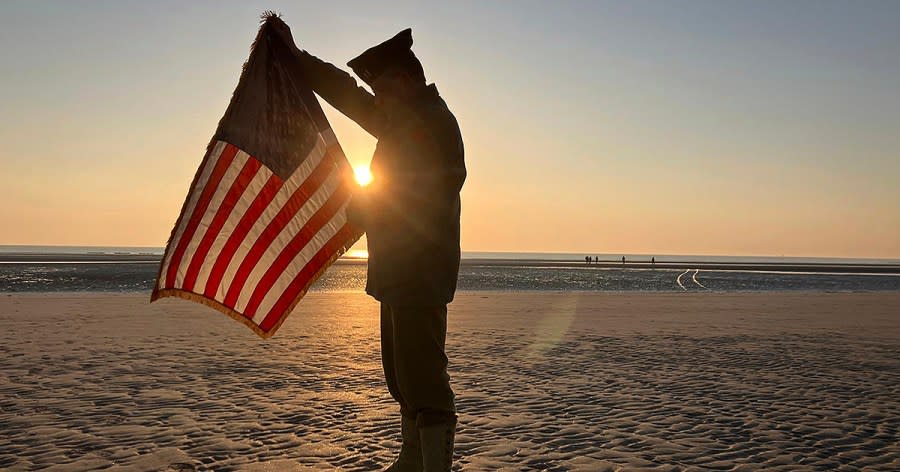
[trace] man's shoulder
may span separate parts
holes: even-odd
[[[418,101],[420,112],[424,118],[439,124],[456,124],[455,117],[449,108],[446,102],[437,90],[435,84],[429,84],[422,94],[422,98]]]
[[[461,139],[459,127],[457,120],[455,116],[441,96],[435,96],[423,110],[423,120],[428,127],[435,133],[444,138],[457,139]]]
[[[459,131],[458,124],[455,117],[446,104],[439,96],[432,99],[419,101],[416,105],[408,109],[408,113],[402,116],[396,124],[401,128],[405,128],[411,131],[427,131],[435,137],[458,134]]]

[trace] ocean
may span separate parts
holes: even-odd
[[[459,290],[476,291],[492,290],[501,291],[713,292],[798,291],[900,291],[900,259],[864,259],[662,255],[625,254],[626,263],[621,262],[622,254],[591,254],[592,264],[585,263],[585,254],[468,252],[463,255],[458,284]],[[153,247],[20,246],[0,246],[0,292],[150,292],[156,276],[163,248]],[[345,258],[337,263],[312,287],[312,291],[360,291],[364,289],[366,276],[365,259]]]

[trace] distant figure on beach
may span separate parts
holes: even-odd
[[[600,260],[599,262],[599,256],[595,256],[595,263],[599,264]]]
[[[590,264],[591,262],[591,257],[589,256],[585,256],[585,260],[586,264]]]
[[[381,355],[386,382],[391,396],[399,404],[402,442],[398,458],[388,467],[387,471],[450,471],[457,418],[453,392],[450,385],[445,350],[447,326],[447,304],[454,299],[460,262],[460,192],[466,176],[462,138],[456,120],[433,84],[427,84],[422,66],[411,49],[413,39],[409,28],[346,63],[371,88],[375,95],[360,87],[348,73],[293,46],[305,79],[317,94],[378,139],[371,165],[372,183],[355,191],[347,211],[349,221],[367,232],[369,253],[366,292],[381,302]],[[278,31],[289,45],[295,44],[286,24]]]
[[[655,265],[655,256],[653,257],[651,257],[651,265]]]
[[[621,259],[623,265],[625,265],[626,261],[626,257],[623,255]]]

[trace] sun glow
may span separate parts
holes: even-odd
[[[368,251],[364,249],[354,249],[349,251],[344,256],[348,258],[361,259],[368,259]]]
[[[365,186],[372,182],[373,177],[368,166],[366,165],[362,165],[354,167],[354,175],[355,179],[360,186]]]

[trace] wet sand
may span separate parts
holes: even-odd
[[[448,348],[461,421],[456,455],[458,470],[649,470],[672,471],[729,470],[900,470],[900,293],[678,293],[466,292],[450,308]],[[0,295],[0,470],[378,470],[389,462],[399,444],[398,413],[383,385],[378,348],[377,304],[361,293],[312,293],[272,339],[263,342],[241,325],[205,307],[172,298],[149,305],[147,295],[54,293]]]

